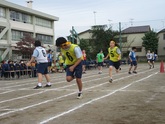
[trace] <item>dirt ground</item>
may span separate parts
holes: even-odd
[[[16,80],[0,80],[0,124],[68,124],[165,124],[165,73],[160,73],[160,63],[157,63],[155,68],[149,69],[147,64],[138,64],[137,74],[128,74],[129,65],[122,65],[122,69],[120,73],[116,74],[113,70],[113,83],[109,83],[108,68],[104,67],[102,74],[98,74],[98,70],[96,69],[87,70],[82,79],[83,81],[83,99],[76,99],[78,90],[75,80],[69,83],[65,82],[65,73],[60,73],[50,74],[51,77],[52,87],[48,88],[37,89],[33,89],[37,83],[37,78],[31,78]],[[46,83],[44,78],[43,85],[47,84]]]

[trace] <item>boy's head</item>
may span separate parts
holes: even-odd
[[[35,47],[41,46],[41,41],[40,40],[36,40],[34,44]]]
[[[64,44],[68,41],[63,37],[60,37],[56,39],[56,46],[59,47],[63,44]]]

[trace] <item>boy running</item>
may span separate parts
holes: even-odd
[[[131,50],[129,54],[130,66],[128,74],[131,74],[131,70],[134,65],[134,71],[132,72],[136,74],[137,72],[136,73],[137,66],[136,53],[135,54],[136,50],[136,47],[132,47],[132,52]]]
[[[69,42],[63,37],[58,37],[60,38],[57,38],[56,42],[56,46],[61,48],[61,52],[62,52],[66,59],[65,58],[65,63],[67,67],[66,68],[66,80],[69,82],[73,80],[75,77],[76,79],[76,80],[78,87],[79,90],[77,98],[79,99],[82,98],[82,79],[81,81],[82,75],[82,54],[81,50],[79,46],[75,44],[72,44]]]
[[[149,64],[149,68],[150,70],[153,64],[153,59],[152,61],[153,56],[151,52],[150,51],[149,49],[146,55],[148,64]]]
[[[116,73],[120,72],[118,71],[121,70],[120,65],[121,56],[121,52],[116,43],[114,42],[116,41],[110,41],[110,47],[108,49],[108,54],[105,59],[107,59],[109,56],[109,74],[110,78],[109,81],[111,84],[113,80],[112,77],[112,70],[114,66],[116,70]]]
[[[102,68],[104,59],[104,55],[102,50],[99,50],[101,51],[97,54],[96,59],[97,64],[98,62],[98,70],[99,70],[98,74],[102,74]]]

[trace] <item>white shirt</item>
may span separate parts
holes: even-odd
[[[35,57],[35,58],[37,61],[37,63],[44,63],[48,62],[47,57],[46,50],[42,47],[39,46],[38,48],[37,46],[33,52],[33,55],[31,56]]]

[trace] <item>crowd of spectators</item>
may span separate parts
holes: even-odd
[[[31,77],[36,77],[36,66],[37,66],[36,62],[32,62],[30,66],[26,66],[26,63],[27,61],[22,60],[18,62],[19,61],[15,61],[9,60],[7,61],[3,60],[2,62],[1,60],[0,69],[1,78],[16,78],[14,77],[20,78],[22,76],[26,76],[24,75]]]

